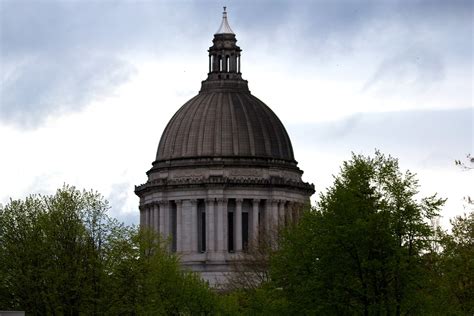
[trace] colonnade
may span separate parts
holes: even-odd
[[[214,198],[206,199],[161,200],[140,206],[140,226],[148,227],[163,235],[165,238],[172,237],[171,250],[182,253],[217,252],[239,252],[246,249],[249,242],[258,238],[260,230],[269,232],[276,226],[286,225],[295,222],[300,214],[302,207],[301,203],[283,200],[267,199],[233,199]]]

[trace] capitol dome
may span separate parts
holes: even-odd
[[[249,249],[249,245],[281,227],[297,221],[303,209],[309,205],[309,198],[314,192],[314,185],[302,181],[303,172],[297,165],[289,136],[280,120],[270,108],[250,93],[247,81],[243,79],[240,71],[241,53],[234,33],[227,22],[227,14],[224,10],[221,26],[214,35],[213,44],[209,49],[209,70],[198,94],[178,109],[165,128],[160,140],[156,157],[147,173],[147,182],[135,187],[135,192],[140,199],[140,226],[154,230],[170,241],[169,250],[178,254],[183,267],[198,272],[215,287],[225,282],[225,276],[232,272],[232,263],[237,261]]]
[[[252,95],[248,89],[235,89],[229,88],[223,89],[218,86],[208,86],[196,96],[190,100],[180,108],[170,121],[164,131],[159,144],[156,160],[161,161],[177,159],[203,157],[207,158],[218,157],[249,157],[279,159],[294,163],[293,149],[288,135],[282,123],[269,107]]]

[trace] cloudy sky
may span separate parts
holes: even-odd
[[[134,185],[144,183],[165,125],[177,109],[198,92],[208,70],[207,50],[220,23],[223,4],[228,6],[230,24],[242,49],[242,72],[252,92],[274,110],[288,130],[300,168],[304,170],[304,180],[315,184],[317,192],[324,191],[331,183],[343,160],[350,158],[351,152],[373,154],[375,148],[400,159],[401,168],[417,172],[423,195],[436,193],[448,199],[441,222],[446,226],[450,217],[463,213],[463,196],[474,195],[474,172],[461,171],[453,162],[473,152],[473,1],[180,1],[92,1],[0,0],[0,203],[5,204],[12,198],[22,198],[31,193],[52,193],[64,183],[99,191],[110,201],[112,214],[126,223],[138,223],[138,199],[133,193]]]

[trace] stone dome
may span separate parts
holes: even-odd
[[[272,110],[261,101],[250,93],[245,80],[240,80],[233,83],[227,81],[225,86],[217,82],[205,81],[199,94],[183,105],[170,120],[162,135],[159,145],[156,158],[157,162],[169,160],[188,158],[213,158],[217,157],[236,158],[269,158],[279,160],[283,160],[294,163],[293,149],[288,135],[282,123]]]
[[[214,35],[213,44],[209,49],[209,70],[198,94],[183,105],[170,120],[162,135],[155,160],[147,173],[147,182],[135,187],[135,192],[140,199],[140,226],[152,229],[170,240],[168,249],[179,254],[181,264],[187,268],[200,273],[202,278],[217,287],[225,283],[229,274],[233,272],[233,263],[241,260],[249,245],[287,225],[297,222],[303,211],[310,203],[309,197],[314,193],[314,185],[302,181],[303,170],[299,169],[295,160],[290,139],[282,123],[269,107],[249,92],[247,80],[242,79],[240,64],[241,50],[227,20],[227,14],[224,7],[222,25]]]

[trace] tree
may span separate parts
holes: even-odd
[[[81,191],[69,186],[65,186],[51,196],[30,196],[23,200],[15,200],[0,209],[0,309],[24,310],[33,315],[65,314],[72,315],[85,314],[89,315],[144,314],[156,315],[171,314],[212,313],[219,307],[216,294],[195,274],[181,270],[177,257],[165,250],[166,244],[157,233],[123,225],[108,216],[108,203],[96,192]]]
[[[441,254],[439,278],[438,285],[441,291],[441,296],[437,299],[445,306],[450,306],[450,314],[469,315],[474,314],[474,212],[460,216],[451,220],[452,228],[452,233],[441,232],[441,243],[443,250]]]
[[[299,225],[287,232],[283,237],[278,251],[272,259],[271,276],[276,287],[280,287],[287,298],[292,313],[311,314],[392,314],[423,313],[427,307],[424,292],[428,284],[426,279],[424,259],[429,252],[434,232],[428,221],[436,216],[444,201],[434,195],[420,200],[416,198],[418,187],[414,174],[409,172],[401,173],[396,159],[385,156],[377,151],[374,158],[354,154],[351,160],[343,163],[340,174],[335,179],[333,186],[320,196],[320,202],[316,208],[305,213]]]
[[[96,298],[100,296],[100,278],[101,248],[106,242],[111,229],[107,229],[108,224],[120,227],[104,214],[109,206],[96,192],[79,191],[72,187],[65,186],[53,196],[29,196],[25,200],[13,200],[0,211],[0,273],[2,281],[0,285],[0,307],[5,308],[26,310],[34,314],[77,314],[86,310],[91,311],[97,306]]]

